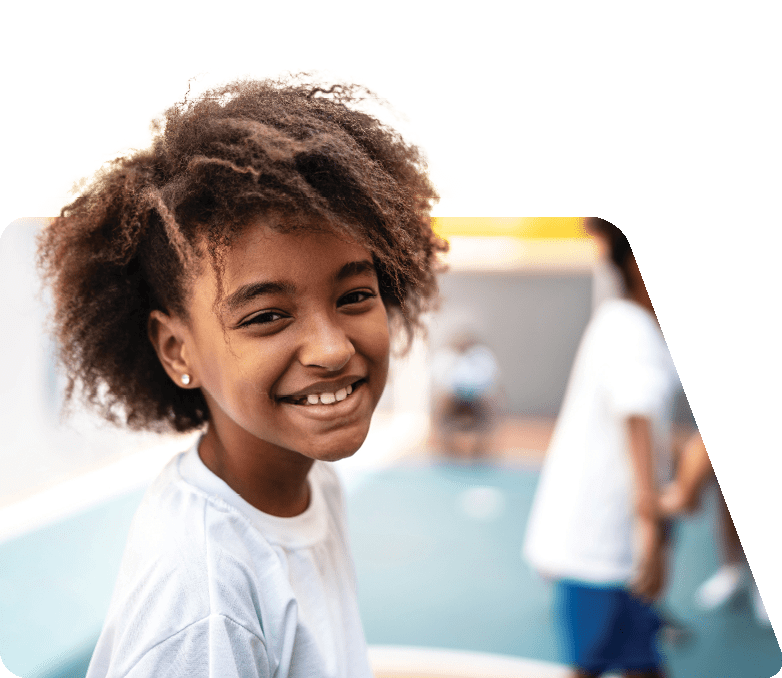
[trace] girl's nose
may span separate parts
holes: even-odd
[[[343,368],[355,353],[355,348],[342,327],[331,319],[321,318],[308,324],[308,327],[304,328],[304,335],[299,354],[299,359],[304,366],[324,368],[329,371],[337,371]]]

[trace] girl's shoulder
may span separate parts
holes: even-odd
[[[629,345],[657,345],[664,342],[664,338],[656,321],[652,314],[635,302],[621,298],[605,300],[596,310],[588,326],[588,330],[600,343],[613,344],[618,346]]]
[[[608,324],[625,324],[629,325],[644,324],[647,320],[654,322],[652,316],[643,308],[638,304],[628,299],[621,297],[604,300],[595,311],[594,316],[594,320]]]

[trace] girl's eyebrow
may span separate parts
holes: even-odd
[[[377,273],[373,262],[367,259],[346,263],[339,271],[334,278],[339,281],[368,272],[373,273]]]
[[[230,313],[240,308],[257,297],[269,294],[284,294],[293,295],[297,290],[293,283],[285,281],[259,281],[241,286],[224,299],[222,306],[224,310]],[[367,259],[350,262],[344,265],[335,275],[335,280],[339,281],[368,272],[375,273],[375,267],[372,261]]]
[[[259,296],[270,294],[287,294],[291,295],[295,293],[295,287],[291,282],[275,281],[264,281],[260,282],[249,283],[240,287],[223,300],[221,306],[228,312],[232,312],[243,306],[255,298]]]

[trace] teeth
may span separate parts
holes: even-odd
[[[310,394],[301,398],[301,399],[296,402],[301,405],[307,404],[312,405],[323,404],[328,405],[345,400],[350,395],[353,393],[354,389],[352,385],[349,385],[344,388],[340,389],[334,393]]]

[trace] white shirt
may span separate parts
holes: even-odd
[[[173,459],[150,487],[133,521],[110,609],[88,671],[88,678],[116,677],[249,678],[271,676],[297,678],[371,678],[365,639],[357,605],[354,569],[348,545],[341,488],[335,472],[328,463],[316,461],[309,474],[310,504],[303,514],[288,519],[267,515],[250,505],[203,464],[195,447]]]
[[[585,332],[575,360],[566,394],[542,471],[527,527],[524,555],[537,570],[548,576],[605,584],[626,583],[635,572],[633,477],[629,447],[627,419],[632,416],[647,417],[651,422],[654,465],[658,484],[666,483],[671,477],[671,427],[673,404],[678,378],[662,334],[653,316],[639,305],[624,299],[607,300],[597,309]]]

